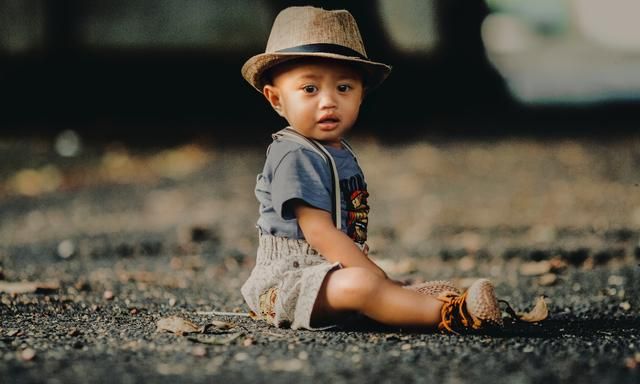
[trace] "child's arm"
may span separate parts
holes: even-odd
[[[387,278],[386,273],[365,255],[346,234],[336,228],[329,213],[321,209],[311,207],[300,200],[296,200],[292,202],[293,211],[307,242],[330,262],[339,262],[346,267],[362,267],[368,269],[381,276]]]

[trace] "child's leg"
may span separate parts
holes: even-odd
[[[340,315],[344,311],[356,310],[383,324],[398,326],[412,326],[433,327],[437,326],[441,319],[441,310],[443,303],[436,299],[411,290],[405,289],[383,278],[364,268],[352,267],[336,270],[329,273],[324,281],[315,304],[312,317],[316,319],[325,319]]]

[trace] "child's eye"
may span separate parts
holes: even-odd
[[[343,85],[339,85],[337,88],[339,92],[345,92],[353,88],[351,87],[353,86],[346,84],[342,84]]]
[[[307,85],[303,87],[304,92],[307,93],[313,93],[317,91],[317,87],[313,85]]]

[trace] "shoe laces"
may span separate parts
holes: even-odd
[[[437,327],[439,331],[445,330],[455,334],[460,334],[453,328],[463,329],[467,328],[478,329],[482,326],[482,320],[473,317],[468,311],[466,307],[467,291],[460,295],[450,292],[444,293],[436,298],[443,302],[441,310],[441,320]]]

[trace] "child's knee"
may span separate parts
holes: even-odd
[[[382,278],[371,271],[364,268],[354,267],[339,270],[340,274],[336,274],[334,283],[332,287],[334,293],[340,296],[345,300],[353,303],[357,305],[362,303],[373,296],[380,285]]]

